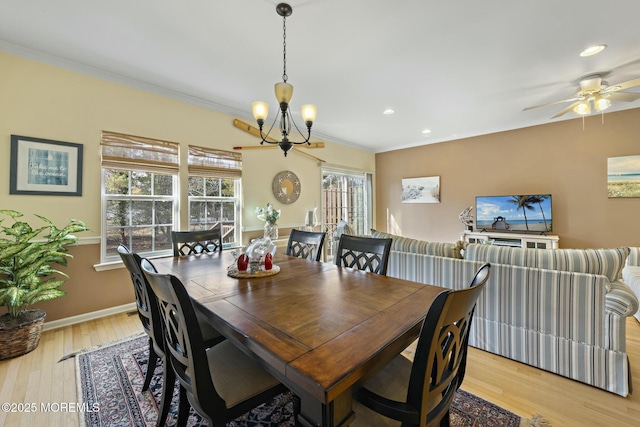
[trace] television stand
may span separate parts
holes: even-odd
[[[505,246],[529,248],[542,249],[557,249],[559,246],[559,237],[555,235],[521,234],[520,233],[488,231],[484,229],[480,231],[473,232],[469,231],[464,231],[461,235],[461,240],[471,243],[478,243],[491,244]]]

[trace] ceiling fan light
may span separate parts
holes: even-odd
[[[274,89],[276,98],[279,103],[284,103],[289,104],[291,100],[293,93],[293,87],[291,84],[284,82],[280,82],[275,84]]]
[[[591,109],[590,105],[588,101],[584,101],[575,106],[574,108],[574,112],[581,115],[585,115],[590,113]]]
[[[253,102],[252,105],[252,111],[255,119],[265,121],[268,115],[269,107],[268,103],[264,102]]]
[[[303,119],[305,123],[309,122],[313,123],[315,121],[317,113],[317,107],[314,105],[310,104],[306,104],[301,107],[301,112]]]
[[[596,110],[596,111],[600,112],[610,107],[611,106],[611,102],[609,99],[599,96],[594,99],[594,106]]]

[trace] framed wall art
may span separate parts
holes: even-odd
[[[67,196],[82,196],[82,177],[83,145],[72,143],[15,135],[11,135],[10,172],[10,194],[50,195]]]
[[[607,184],[609,198],[640,197],[640,155],[608,158],[608,179]]]
[[[440,203],[440,176],[435,176],[433,177],[407,178],[402,180],[402,203]]]

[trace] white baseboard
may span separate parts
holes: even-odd
[[[49,322],[45,322],[43,325],[43,331],[46,331],[68,326],[83,322],[100,318],[115,314],[137,310],[135,302],[127,304],[78,315],[56,320]]]

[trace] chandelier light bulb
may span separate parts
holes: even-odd
[[[314,105],[310,104],[306,104],[302,106],[301,111],[302,116],[305,123],[309,122],[313,123],[315,120],[317,113],[317,107]]]
[[[268,103],[264,102],[253,102],[252,105],[252,111],[255,119],[265,121],[268,115],[269,107]]]
[[[293,87],[291,84],[284,82],[275,83],[274,90],[277,101],[281,104],[284,103],[289,104],[292,98],[293,92]]]

